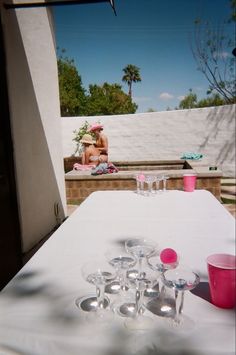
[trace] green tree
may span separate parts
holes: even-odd
[[[225,102],[222,98],[218,93],[215,93],[210,96],[206,98],[202,99],[197,102],[196,107],[200,107],[198,108],[205,107],[220,106],[225,104]]]
[[[85,90],[82,85],[82,81],[80,76],[74,63],[74,60],[60,55],[57,61],[58,67],[59,92],[60,96],[60,100],[61,116],[82,116],[86,114],[86,95]]]
[[[211,23],[207,22],[202,22],[199,18],[195,22],[195,26],[196,24],[192,46],[192,52],[198,66],[198,69],[203,73],[209,84],[208,94],[217,93],[223,98],[224,102],[228,104],[236,102],[236,58],[232,55],[232,51],[235,47],[235,28],[232,32],[232,36],[225,33],[229,24],[236,21],[235,11],[236,5],[236,0],[231,0],[230,3],[232,11],[230,19],[219,26],[215,29]]]
[[[210,95],[206,98],[204,98],[198,101],[197,96],[195,93],[194,94],[190,88],[189,93],[189,94],[185,96],[185,98],[180,102],[179,107],[181,109],[199,108],[217,106],[224,105],[225,103],[224,99],[217,93]]]
[[[132,101],[130,97],[121,90],[121,85],[117,84],[111,84],[105,83],[101,86],[97,85],[89,85],[89,94],[87,97],[87,114],[90,116],[95,115],[99,116],[100,115],[107,115],[124,114],[135,113],[138,106],[134,103]]]
[[[197,103],[197,95],[194,93],[193,93],[192,89],[189,89],[189,94],[185,96],[183,100],[180,101],[179,108],[182,109],[186,109],[195,108]]]
[[[127,83],[129,89],[128,94],[131,98],[132,96],[132,84],[137,82],[141,82],[140,70],[141,69],[136,66],[131,64],[128,64],[123,70],[124,74],[122,78],[122,81]]]

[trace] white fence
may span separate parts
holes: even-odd
[[[86,120],[90,123],[99,122],[104,125],[104,133],[108,136],[109,142],[109,157],[111,161],[169,160],[170,159],[179,159],[184,152],[201,153],[210,164],[216,164],[223,172],[225,176],[235,176],[235,113],[236,105],[228,105],[208,108],[157,112],[138,114],[110,116],[84,117],[62,117],[63,156],[66,157],[70,156],[74,153],[76,145],[73,139],[74,135],[73,131],[78,129]]]

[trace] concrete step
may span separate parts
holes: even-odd
[[[228,201],[223,203],[229,203],[236,204],[236,196],[234,195],[227,194],[223,193],[221,193],[221,199],[224,199]]]
[[[224,207],[231,213],[234,218],[236,218],[236,205],[234,204],[223,204]]]
[[[236,178],[222,178],[221,180],[221,184],[224,185],[231,184],[236,185]]]
[[[226,194],[235,195],[236,195],[236,188],[235,184],[234,186],[226,186],[222,185],[224,186],[221,185],[221,192]]]

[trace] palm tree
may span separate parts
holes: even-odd
[[[139,72],[140,70],[141,69],[136,66],[131,64],[129,64],[124,68],[123,69],[124,75],[122,79],[122,81],[126,82],[128,84],[129,90],[128,94],[131,98],[132,96],[132,83],[140,82],[141,80],[140,74]]]

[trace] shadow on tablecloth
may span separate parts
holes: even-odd
[[[210,291],[209,284],[208,282],[200,282],[197,286],[197,287],[190,291],[192,293],[197,296],[202,298],[210,303],[211,303]]]

